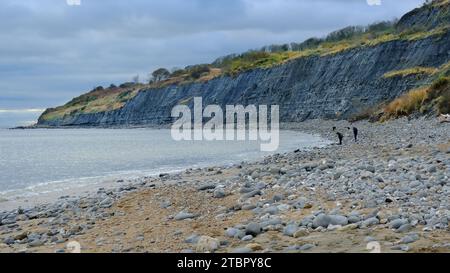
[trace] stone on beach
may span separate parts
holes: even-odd
[[[197,244],[200,238],[201,237],[196,234],[193,234],[191,235],[185,239],[185,243],[190,244]]]
[[[361,223],[361,227],[365,228],[370,227],[376,225],[378,225],[380,223],[379,219],[375,217],[370,217],[372,218],[369,218],[365,220]]]
[[[112,200],[112,199],[108,197],[104,199],[99,203],[99,206],[102,208],[110,208],[113,204],[114,200]]]
[[[218,189],[216,190],[215,190],[213,194],[214,198],[222,198],[226,197],[226,194],[224,190],[222,189]]]
[[[332,218],[329,216],[324,214],[320,214],[314,219],[312,224],[313,226],[313,228],[323,227],[326,228],[331,224]]]
[[[220,245],[220,241],[217,239],[207,236],[202,236],[198,238],[198,241],[196,245],[196,251],[200,253],[210,253],[214,252],[219,249]]]
[[[399,228],[403,225],[407,224],[409,221],[406,219],[397,219],[393,220],[393,221],[389,223],[390,228],[394,229],[398,229]]]
[[[283,231],[283,234],[287,236],[294,237],[294,235],[299,229],[298,225],[296,224],[290,224],[286,226]]]
[[[255,190],[250,192],[249,192],[242,195],[241,198],[241,199],[245,200],[253,197],[259,195],[263,194],[262,193],[260,190]]]
[[[256,236],[260,234],[262,230],[261,225],[258,223],[252,223],[248,224],[245,230],[245,232],[247,235],[251,235],[256,237]]]
[[[232,250],[231,249],[231,253],[238,254],[244,254],[251,253],[254,251],[251,248],[247,247],[243,247],[241,248],[236,248]]]
[[[197,188],[198,191],[202,191],[211,190],[216,188],[216,185],[212,184],[204,184],[206,185],[202,185]]]
[[[225,233],[227,237],[233,238],[236,237],[236,236],[239,232],[241,230],[234,228],[228,228]]]
[[[406,236],[401,239],[400,242],[402,244],[410,244],[414,242],[415,242],[420,239],[419,235],[417,234],[410,234]]]
[[[38,247],[44,245],[44,242],[41,240],[37,239],[35,240],[34,240],[28,243],[29,246],[32,247]]]
[[[340,215],[330,215],[330,224],[338,226],[344,226],[348,224],[348,218],[344,216]]]
[[[3,242],[3,243],[7,245],[11,245],[15,243],[15,239],[11,237],[8,237],[4,239]]]
[[[173,218],[178,221],[183,220],[195,218],[197,217],[197,215],[190,213],[182,211],[183,212],[180,212]]]
[[[251,249],[253,251],[258,251],[263,250],[263,248],[260,244],[254,243],[253,243],[246,245],[245,249],[246,248]]]

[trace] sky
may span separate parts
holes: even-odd
[[[100,85],[119,84],[130,80],[138,73],[143,81],[150,72],[159,67],[172,68],[201,63],[209,63],[221,56],[261,47],[265,45],[301,42],[310,37],[322,37],[332,31],[351,25],[365,25],[378,21],[394,19],[422,4],[422,0],[189,0],[80,0],[80,5],[68,5],[78,0],[0,0],[0,122],[7,115],[38,115],[39,110],[64,104],[72,98]]]

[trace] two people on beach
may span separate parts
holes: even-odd
[[[333,127],[333,131],[337,134],[339,142],[339,145],[342,145],[343,143],[344,136],[341,132],[337,131],[337,127]],[[352,130],[353,130],[354,141],[356,142],[358,141],[358,137],[359,131],[357,127],[353,127]],[[349,127],[345,127],[349,130],[352,128]]]

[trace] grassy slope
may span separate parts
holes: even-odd
[[[383,107],[375,113],[379,120],[383,121],[404,116],[408,116],[415,113],[426,114],[430,113],[441,114],[450,114],[450,61],[432,74],[434,80],[432,84],[411,90]]]
[[[218,64],[211,64],[192,66],[176,71],[167,79],[160,82],[143,85],[128,86],[127,88],[111,88],[100,90],[94,90],[75,99],[63,106],[48,110],[41,116],[41,120],[50,120],[60,118],[64,116],[85,113],[94,113],[119,109],[130,99],[134,97],[140,89],[164,87],[170,85],[177,85],[207,81],[224,75],[233,76],[252,69],[263,69],[283,64],[294,59],[315,56],[326,56],[336,54],[351,49],[365,47],[373,47],[380,44],[396,40],[406,40],[410,41],[424,39],[429,37],[442,35],[448,32],[450,28],[448,23],[430,30],[417,27],[399,32],[394,25],[389,25],[358,30],[336,37],[337,32],[324,39],[316,39],[316,42],[307,45],[296,51],[288,50],[275,52],[251,51],[229,58]],[[438,72],[436,68],[415,67],[397,71],[392,71],[384,75],[385,78],[420,74],[431,75]],[[444,10],[449,11],[449,0],[433,2],[429,7],[442,6]]]
[[[42,120],[53,120],[68,115],[73,115],[81,113],[94,113],[106,111],[109,111],[120,108],[129,100],[134,97],[142,86],[138,85],[124,87],[113,87],[105,89],[95,89],[90,92],[73,99],[73,100],[63,106],[47,109],[40,118]]]

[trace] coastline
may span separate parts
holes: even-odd
[[[156,141],[161,137],[170,139],[170,132],[165,129],[157,130],[152,128],[134,129],[121,128],[120,138],[115,138],[115,130],[101,128],[81,129],[67,128],[65,129],[55,129],[59,132],[47,132],[43,130],[36,132],[13,132],[6,136],[13,137],[25,137],[43,136],[51,138],[54,146],[46,146],[51,150],[62,145],[67,147],[58,154],[65,154],[69,165],[65,162],[60,163],[38,159],[36,163],[42,166],[39,170],[32,169],[19,177],[8,177],[8,171],[2,178],[0,197],[0,210],[13,210],[19,207],[27,209],[32,207],[55,202],[62,196],[75,196],[80,197],[94,193],[100,188],[108,190],[114,190],[126,184],[138,185],[147,179],[158,176],[162,173],[178,173],[190,168],[205,168],[213,164],[224,167],[239,163],[243,160],[251,162],[260,160],[264,156],[274,152],[261,152],[258,145],[248,142],[247,148],[241,148],[242,144],[219,142],[174,143],[159,142],[160,152],[154,150]],[[304,134],[298,131],[288,130],[281,130],[280,135],[282,144],[279,148],[278,152],[290,151],[298,147],[307,148],[323,146],[330,143],[316,135]],[[92,150],[94,154],[109,148],[111,153],[99,157],[101,161],[92,160],[91,165],[102,167],[96,171],[83,165],[72,164],[67,158],[79,159],[71,154],[87,153],[87,145],[65,145],[65,141],[70,144],[80,139],[72,135],[85,137],[85,142],[90,141],[99,144]],[[92,137],[101,136],[101,141],[108,139],[110,133],[114,136],[113,141],[119,144],[127,139],[136,138],[133,145],[129,149],[109,147],[104,147],[97,141],[86,139],[86,136]],[[62,169],[67,166],[78,171],[59,175],[38,176],[33,173],[42,169],[52,169],[55,165]],[[6,185],[9,178],[13,181],[28,180],[23,188]],[[29,152],[16,157],[13,161],[18,159],[31,157],[36,159],[36,155],[30,149]],[[160,165],[158,162],[165,159],[158,157],[159,154],[169,156],[172,160]],[[191,153],[205,149],[207,150],[202,157],[190,156]],[[108,161],[102,160],[106,157],[110,161],[124,168],[111,168]],[[174,156],[167,153],[178,151],[179,156]],[[31,146],[40,146],[38,141]],[[12,169],[7,164],[3,166],[7,169]],[[65,139],[64,135],[69,135],[69,139]],[[18,165],[16,169],[20,170],[22,166]],[[79,132],[91,132],[96,131],[87,134]],[[138,153],[132,152],[139,149]],[[117,154],[121,155],[118,159]],[[120,160],[121,164],[116,162]],[[37,156],[41,156],[38,152]]]
[[[320,135],[324,138],[334,140],[333,125],[346,134],[344,146],[332,145],[328,147],[273,155],[257,161],[223,167],[207,167],[142,179],[137,183],[125,183],[116,189],[100,189],[93,195],[74,198],[66,196],[51,204],[32,209],[0,214],[0,252],[65,252],[67,242],[75,240],[81,244],[83,252],[316,252],[324,251],[343,252],[367,252],[367,242],[379,241],[383,250],[388,252],[421,251],[429,252],[450,251],[450,239],[448,221],[450,217],[448,199],[450,189],[447,183],[449,175],[450,127],[433,119],[407,120],[403,119],[382,124],[354,123],[361,131],[360,141],[354,144],[346,127],[351,125],[345,121],[309,121],[301,123],[283,124],[282,128]]]

